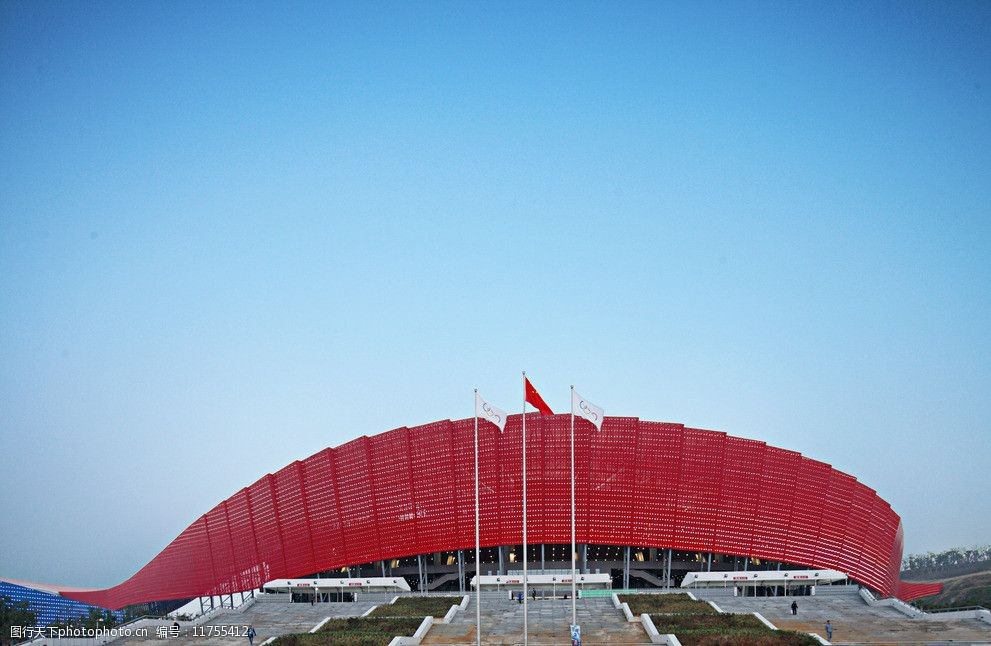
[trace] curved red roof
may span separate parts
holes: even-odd
[[[838,570],[884,595],[921,596],[898,580],[903,544],[901,519],[874,490],[825,463],[761,442],[675,424],[608,416],[600,433],[584,420],[576,418],[577,541],[581,543],[624,545],[734,554]],[[357,564],[418,554],[474,547],[473,418],[393,430],[322,451],[261,478],[204,514],[131,578],[109,589],[89,592],[63,591],[65,596],[112,609],[146,601],[226,594],[257,587],[274,578],[288,578]],[[531,543],[570,543],[569,415],[527,416],[528,476],[528,535]],[[480,421],[481,539],[483,546],[521,543],[521,415],[510,416],[505,432]]]

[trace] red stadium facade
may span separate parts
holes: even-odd
[[[719,555],[720,563],[769,561],[839,571],[882,595],[912,599],[940,589],[898,580],[904,540],[900,518],[874,490],[826,464],[761,442],[673,424],[610,416],[599,433],[585,420],[576,418],[576,473],[577,539],[581,545],[634,546],[650,554],[660,550]],[[305,576],[363,564],[398,565],[400,559],[423,554],[454,553],[474,558],[473,418],[397,429],[322,451],[261,478],[204,514],[127,581],[106,590],[83,592],[64,591],[62,596],[113,609],[143,602],[228,594],[257,588],[273,579]],[[570,545],[570,419],[568,415],[527,415],[528,537],[531,545]],[[518,546],[522,538],[521,415],[510,416],[505,432],[479,422],[482,547]]]

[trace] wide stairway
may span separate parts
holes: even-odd
[[[991,626],[976,619],[961,619],[941,620],[913,619],[890,607],[872,607],[863,600],[854,586],[834,586],[817,596],[734,597],[719,589],[710,590],[696,589],[691,590],[698,598],[714,601],[724,612],[743,613],[757,611],[780,629],[815,633],[825,638],[824,624],[829,619],[833,625],[833,644],[932,644],[945,642],[982,644],[991,643]],[[790,606],[794,600],[798,605],[797,615],[792,615]]]
[[[582,645],[613,644],[642,645],[651,644],[640,622],[628,623],[621,612],[613,607],[609,597],[577,600],[577,617],[582,630]],[[569,644],[572,607],[569,599],[539,599],[528,603],[528,645],[536,646]],[[505,594],[485,594],[482,605],[482,643],[486,645],[502,645],[523,644],[523,605],[507,599]],[[422,644],[470,645],[476,643],[476,613],[473,594],[467,608],[457,614],[450,624],[434,624]]]
[[[327,617],[335,618],[358,617],[380,602],[331,603],[286,603],[281,600],[268,600],[266,594],[241,613],[237,610],[217,615],[201,626],[193,627],[182,624],[180,637],[167,639],[169,646],[233,646],[247,646],[248,642],[245,632],[247,626],[253,626],[256,632],[254,644],[258,646],[269,638],[287,634],[308,632]],[[157,639],[153,629],[147,638],[132,637],[115,641],[112,645],[149,646],[153,643],[163,644],[166,640]],[[240,628],[234,635],[221,635],[218,627],[235,626]]]

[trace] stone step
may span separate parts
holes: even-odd
[[[584,599],[577,602],[578,623],[582,628],[583,644],[650,644],[649,639],[641,624],[627,622],[622,613],[614,608],[608,599]],[[546,644],[560,645],[570,643],[571,602],[567,600],[538,600],[527,604],[528,644],[535,646]],[[506,645],[523,643],[523,605],[515,602],[482,600],[482,643]],[[475,644],[475,606],[470,602],[468,608],[457,615],[450,625],[435,625],[428,633],[422,644]]]

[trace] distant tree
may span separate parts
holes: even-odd
[[[31,609],[27,601],[13,602],[10,597],[0,595],[0,644],[5,645],[13,644],[15,640],[11,636],[11,626],[34,627],[38,616]],[[15,641],[22,641],[21,638]]]
[[[81,626],[88,629],[107,628],[111,628],[117,625],[118,621],[116,616],[110,611],[91,607],[86,616],[80,617],[80,622]]]
[[[935,575],[956,570],[974,570],[985,564],[991,564],[991,545],[966,549],[962,548],[952,548],[939,553],[927,552],[923,554],[910,554],[903,559],[902,566],[903,571],[913,573],[931,574]]]

